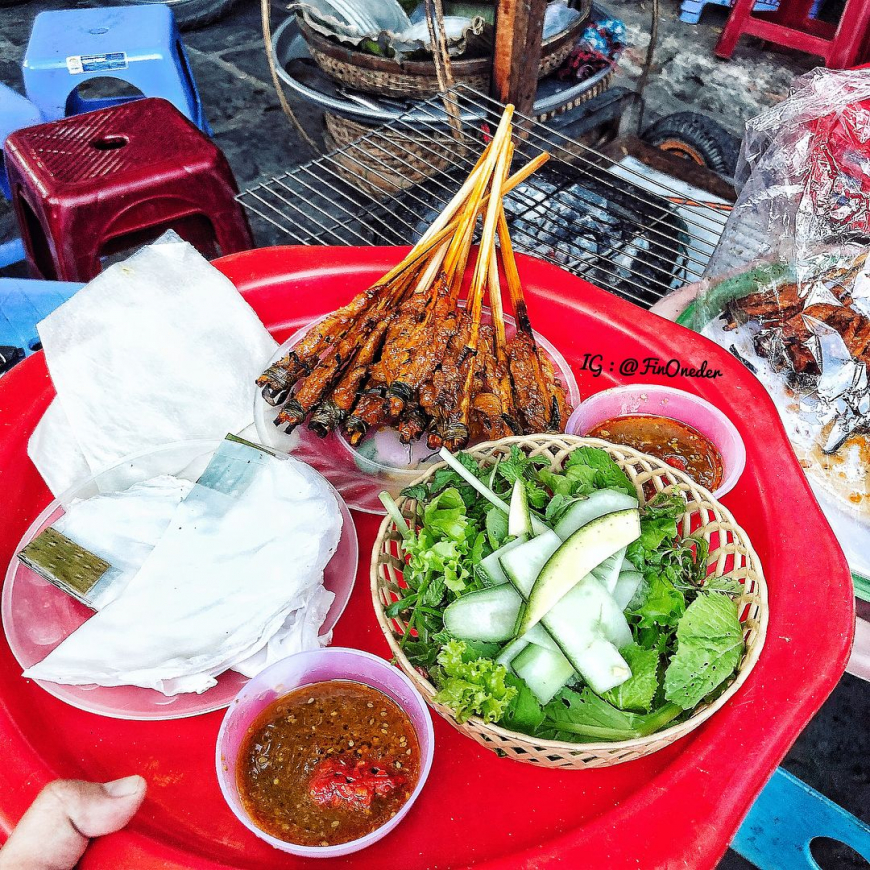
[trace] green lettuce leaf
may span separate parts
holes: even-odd
[[[487,512],[485,521],[486,531],[490,544],[493,549],[498,549],[504,542],[508,535],[508,516],[503,512],[495,507]]]
[[[632,675],[626,682],[604,694],[603,699],[622,710],[637,710],[645,712],[650,711],[659,686],[658,668],[659,664],[659,653],[654,649],[644,649],[634,644],[619,650],[631,670]]]
[[[687,710],[692,709],[734,673],[744,649],[743,636],[735,602],[722,593],[700,594],[689,606],[678,624],[676,632],[677,649],[665,673],[664,685],[665,697]]]
[[[468,660],[468,647],[465,642],[451,641],[442,647],[437,659],[440,670],[435,677],[440,689],[433,699],[438,703],[445,704],[453,709],[459,722],[463,722],[475,715],[490,723],[498,722],[504,715],[509,705],[517,694],[517,689],[506,682],[507,672],[505,667],[488,658],[479,658]]]
[[[652,569],[644,572],[645,593],[641,604],[628,611],[628,615],[637,617],[636,623],[639,628],[666,627],[676,625],[686,610],[684,594],[676,587],[666,574]]]

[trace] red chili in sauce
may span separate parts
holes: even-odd
[[[420,748],[411,720],[389,697],[368,686],[350,681],[337,680],[304,686],[270,704],[251,725],[242,746],[237,778],[242,804],[257,826],[274,837],[300,845],[333,845],[357,839],[384,825],[408,800],[419,778]]]
[[[627,415],[610,419],[598,424],[587,432],[588,436],[599,438],[630,447],[657,457],[673,467],[684,472],[699,484],[712,491],[719,487],[723,479],[724,465],[718,449],[701,432],[686,424],[664,416],[642,415]]]

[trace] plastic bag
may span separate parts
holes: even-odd
[[[737,172],[740,194],[701,284],[699,297],[680,320],[728,349],[752,369],[774,400],[797,454],[855,569],[870,573],[870,388],[867,369],[870,357],[870,70],[834,71],[820,69],[798,79],[791,97],[748,123]]]

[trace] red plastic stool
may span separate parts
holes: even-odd
[[[715,55],[724,58],[730,58],[741,35],[749,34],[777,44],[822,57],[826,66],[833,68],[850,68],[859,61],[870,26],[870,2],[866,0],[846,0],[838,26],[809,18],[814,0],[781,0],[778,11],[759,17],[751,15],[755,0],[736,0],[728,20],[715,49]]]
[[[224,154],[167,100],[148,98],[16,131],[6,141],[6,162],[12,196],[30,269],[35,278],[87,282],[101,271],[103,258],[137,247],[172,228],[208,258],[253,248],[253,238],[243,210],[234,198],[239,191]]]

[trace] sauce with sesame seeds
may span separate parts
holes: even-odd
[[[419,778],[420,748],[412,722],[396,703],[374,688],[353,681],[337,680],[308,685],[274,701],[253,721],[243,742],[238,773],[239,792],[246,812],[260,829],[276,838],[299,845],[328,846],[356,840],[384,825],[409,800]]]
[[[686,424],[664,416],[642,415],[626,415],[607,420],[598,424],[586,433],[590,437],[600,438],[616,444],[624,445],[657,457],[673,467],[684,472],[697,483],[711,491],[717,489],[722,483],[724,467],[720,452],[701,432]]]

